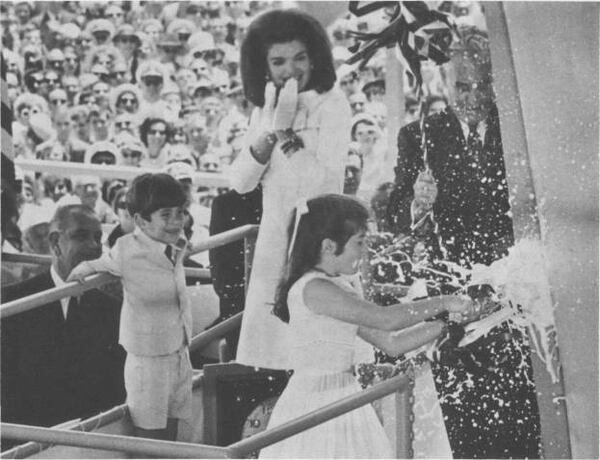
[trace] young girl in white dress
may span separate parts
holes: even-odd
[[[467,296],[443,296],[384,307],[363,300],[348,275],[356,274],[365,251],[368,211],[356,200],[347,196],[330,194],[320,196],[297,206],[291,232],[290,254],[286,275],[279,288],[273,313],[289,324],[290,339],[288,352],[289,368],[295,370],[272,413],[268,428],[279,425],[361,390],[352,373],[356,337],[360,337],[391,355],[405,353],[435,339],[443,331],[444,325],[440,320],[422,322],[441,312],[468,313],[473,309],[473,303]],[[393,458],[391,446],[372,406],[366,405],[263,449],[260,458]]]

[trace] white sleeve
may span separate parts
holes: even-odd
[[[86,268],[91,270],[94,272],[106,272],[122,278],[121,259],[120,238],[108,252],[104,252],[100,258],[93,260],[82,262]]]
[[[242,194],[250,192],[256,188],[269,164],[270,163],[263,164],[259,163],[252,155],[250,151],[251,140],[258,134],[257,131],[261,129],[259,121],[260,117],[260,109],[256,108],[252,113],[249,124],[244,146],[238,156],[231,165],[228,171],[228,176],[231,188]]]
[[[347,100],[343,97],[335,97],[330,100],[324,102],[319,118],[320,130],[315,153],[317,161],[322,167],[326,174],[327,181],[331,186],[331,192],[336,193],[342,193],[343,189],[345,164],[345,158],[347,154],[350,140],[351,122],[351,111]]]

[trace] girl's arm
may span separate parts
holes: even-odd
[[[403,330],[390,332],[361,326],[358,330],[358,335],[362,338],[387,354],[391,356],[395,356],[409,352],[434,340],[443,332],[445,326],[442,320],[423,322]]]
[[[321,278],[311,279],[306,285],[303,294],[305,303],[313,312],[335,318],[350,323],[386,331],[391,331],[406,328],[445,311],[453,313],[467,313],[474,309],[474,303],[468,296],[444,295],[385,307],[381,307],[359,298],[351,293],[342,289],[331,281]]]

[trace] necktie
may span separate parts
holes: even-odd
[[[167,245],[165,249],[165,253],[166,257],[170,260],[173,265],[175,265],[175,254],[173,253],[173,249],[171,245]]]

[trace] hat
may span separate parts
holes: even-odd
[[[99,80],[98,76],[95,75],[91,73],[80,74],[79,81],[83,90],[84,88],[90,87],[94,84]]]
[[[65,59],[65,56],[63,52],[58,48],[54,48],[48,52],[47,56],[47,60],[50,61],[61,61]]]
[[[193,180],[195,171],[193,167],[189,164],[185,162],[177,161],[166,165],[165,172],[170,175],[177,180],[186,180],[184,179]]]
[[[108,152],[114,156],[115,163],[119,155],[119,151],[117,147],[114,143],[107,141],[100,141],[92,144],[88,147],[85,153],[84,158],[84,163],[91,163],[96,155],[101,152]]]
[[[212,81],[205,78],[201,78],[193,87],[193,89],[191,93],[192,95],[196,93],[197,90],[203,88],[210,89],[214,89],[214,84]]]
[[[161,96],[164,96],[170,94],[176,94],[180,95],[181,93],[179,86],[178,86],[174,83],[172,81],[168,80],[163,87],[162,91],[161,92]]]
[[[172,47],[183,48],[183,46],[177,35],[173,33],[166,33],[162,34],[157,43],[157,46],[162,47]]]
[[[190,48],[190,54],[194,54],[196,52],[201,52],[215,48],[214,40],[211,34],[207,32],[203,31],[197,31],[191,35],[187,42],[187,43]]]
[[[58,32],[65,38],[74,40],[78,38],[81,34],[81,30],[76,24],[72,23],[66,23],[59,26]]]
[[[29,128],[33,131],[35,135],[43,141],[47,141],[55,136],[55,132],[52,126],[52,122],[50,118],[47,114],[42,112],[38,112],[29,116]]]
[[[196,28],[193,22],[189,20],[181,18],[176,18],[169,24],[166,30],[167,34],[189,33],[191,34]]]
[[[110,21],[106,19],[102,18],[98,19],[91,20],[86,29],[86,32],[93,34],[100,32],[108,32],[110,36],[114,35],[115,31],[114,25]]]
[[[164,81],[165,77],[164,74],[165,74],[163,66],[157,61],[145,61],[140,65],[139,72],[140,79],[144,77],[151,76],[162,77]]]
[[[134,27],[130,24],[126,23],[127,24],[122,24],[117,30],[115,34],[111,40],[115,41],[121,36],[131,36],[135,37],[138,41],[138,44],[142,42]]]

